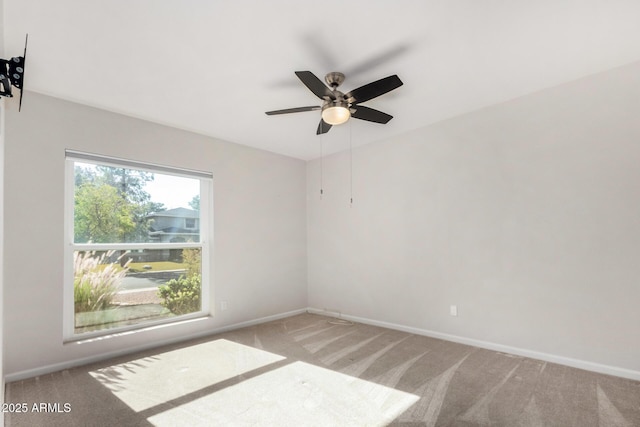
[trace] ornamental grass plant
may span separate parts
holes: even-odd
[[[120,289],[121,282],[128,272],[129,261],[124,266],[120,266],[119,259],[114,262],[109,262],[115,251],[108,251],[98,255],[93,251],[80,252],[78,251],[74,253],[74,297],[75,313],[103,310],[110,307],[113,299],[116,294]]]

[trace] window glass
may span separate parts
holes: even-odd
[[[67,281],[73,283],[73,321],[67,336],[163,321],[204,312],[206,308],[203,287],[203,252],[207,250],[202,238],[201,225],[208,225],[200,205],[201,195],[209,182],[205,179],[158,172],[150,168],[120,167],[114,163],[91,162],[70,158],[73,176],[72,193],[72,234],[68,262],[72,264]]]

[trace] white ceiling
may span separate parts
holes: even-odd
[[[195,0],[118,0],[102,1],[70,0],[4,0],[5,57],[21,55],[25,33],[30,33],[25,81],[26,89],[302,159],[318,157],[321,141],[326,153],[365,144],[559,84],[640,60],[640,0],[442,0],[436,1],[324,0],[217,1]],[[293,74],[300,70],[310,70],[322,79],[328,71],[342,71],[348,76],[341,89],[345,91],[395,73],[405,82],[399,89],[363,104],[396,116],[386,126],[353,119],[322,137],[315,135],[320,111],[267,117],[264,111],[321,103]],[[29,110],[29,100],[26,92],[22,110]]]

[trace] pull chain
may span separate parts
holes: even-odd
[[[349,146],[350,154],[349,152],[350,162],[350,207],[354,206],[353,205],[353,172],[352,151],[352,125],[353,124],[349,123]]]
[[[323,192],[323,136],[321,133],[320,150],[320,200],[322,200]]]

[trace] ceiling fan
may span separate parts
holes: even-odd
[[[317,130],[317,135],[327,133],[333,125],[343,124],[351,117],[372,122],[384,124],[391,120],[393,116],[360,104],[389,92],[403,85],[397,74],[370,83],[350,91],[345,94],[336,89],[345,81],[345,75],[339,72],[330,72],[325,77],[326,85],[310,71],[296,71],[295,73],[302,82],[308,88],[319,98],[323,100],[323,104],[319,106],[310,106],[271,111],[266,112],[267,115],[274,115],[322,110],[322,115]]]

